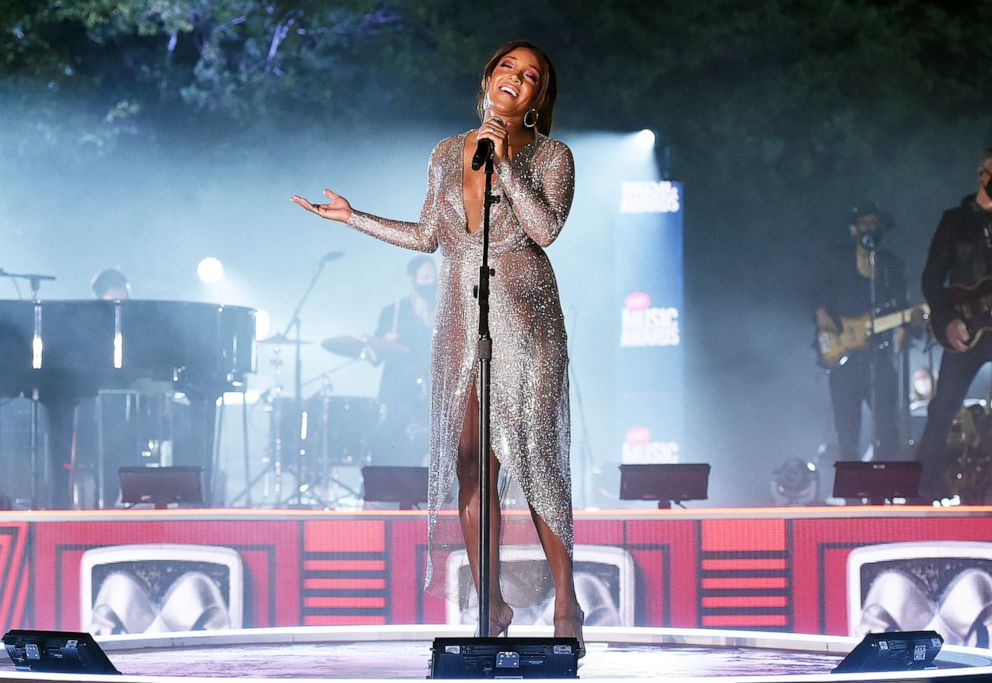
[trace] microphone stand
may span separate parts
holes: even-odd
[[[489,325],[489,313],[490,277],[496,273],[489,265],[490,215],[491,206],[499,202],[501,197],[492,195],[492,176],[494,172],[493,149],[491,145],[485,161],[485,181],[483,223],[483,246],[478,285],[474,287],[473,294],[478,301],[479,315],[478,326],[479,388],[480,392],[479,409],[479,486],[480,490],[479,569],[479,636],[486,639],[490,634],[490,570],[491,548],[490,506],[492,493],[490,489],[490,453],[491,449],[490,416],[492,341]]]
[[[57,278],[54,276],[30,273],[24,274],[7,272],[0,267],[0,277],[7,277],[13,280],[22,279],[29,281],[32,293],[32,300],[36,301],[40,298],[38,295],[41,281],[53,281]]]
[[[321,259],[304,293],[296,306],[292,316],[283,333],[283,338],[288,338],[290,330],[295,329],[294,345],[295,347],[294,364],[294,414],[297,419],[297,428],[294,433],[299,437],[299,421],[302,417],[303,400],[302,396],[301,323],[300,313],[321,275],[326,264],[326,259]],[[296,446],[296,478],[297,482],[296,491],[286,502],[294,501],[298,504],[302,502],[302,493],[300,489],[303,473],[303,466],[301,444],[295,440]],[[281,471],[281,451],[275,454],[280,461],[276,463],[277,471]]]
[[[861,235],[860,244],[868,251],[869,261],[869,300],[870,304],[869,315],[869,321],[871,336],[875,335],[877,311],[877,252],[879,245],[879,236],[871,233]],[[871,413],[871,429],[872,459],[879,460],[879,447],[877,421],[878,398],[877,393],[877,367],[878,357],[877,339],[869,346],[869,402]]]

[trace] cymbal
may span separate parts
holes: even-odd
[[[258,341],[259,344],[282,345],[291,345],[297,343],[296,339],[288,337],[281,333],[277,333],[273,335]],[[308,340],[300,340],[299,344],[306,345],[314,343]]]
[[[325,338],[321,343],[322,348],[332,353],[352,358],[361,358],[366,345],[366,341],[359,337],[348,335]]]

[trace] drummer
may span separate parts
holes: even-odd
[[[427,429],[429,414],[429,366],[437,287],[437,268],[433,258],[427,255],[419,255],[406,264],[410,294],[382,308],[374,336],[366,348],[367,359],[375,365],[383,365],[378,397],[384,409],[384,420],[373,453],[374,463],[378,465],[419,465],[426,455]]]

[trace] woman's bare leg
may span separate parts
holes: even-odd
[[[547,559],[555,588],[554,622],[556,637],[576,637],[583,644],[582,631],[584,616],[578,602],[574,582],[573,562],[564,543],[550,528],[545,521],[531,506],[530,512]]]
[[[474,384],[468,389],[468,399],[459,444],[456,470],[459,486],[458,504],[460,520],[474,583],[478,594],[479,578],[480,524],[479,520],[480,502],[478,449],[479,405]],[[505,602],[501,592],[500,577],[499,543],[501,524],[501,512],[498,494],[498,480],[500,465],[494,454],[490,451],[490,533],[492,548],[490,556],[490,635],[495,636],[510,624],[513,614],[512,610]]]

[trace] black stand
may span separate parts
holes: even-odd
[[[479,486],[480,490],[479,579],[478,601],[479,605],[479,637],[489,638],[490,612],[490,567],[491,549],[490,506],[492,493],[490,489],[490,453],[491,449],[490,412],[492,341],[489,325],[489,278],[496,273],[489,265],[490,211],[492,205],[498,203],[500,198],[492,194],[492,178],[494,167],[491,147],[485,163],[485,183],[483,221],[483,247],[479,283],[474,289],[474,296],[478,299],[479,315],[478,325],[479,333],[478,347],[479,367]]]
[[[479,449],[480,524],[479,533],[479,584],[478,588],[479,620],[477,637],[470,639],[454,639],[438,638],[433,641],[430,678],[577,678],[579,644],[576,638],[490,638],[490,559],[491,555],[490,504],[492,493],[490,489],[490,406],[492,343],[489,326],[489,280],[496,272],[489,267],[490,208],[501,199],[492,194],[493,159],[491,146],[485,164],[485,186],[483,220],[483,249],[479,283],[473,291],[479,306]],[[473,159],[473,171],[478,169]]]
[[[298,417],[302,416],[303,408],[301,346],[302,346],[300,313],[321,275],[327,260],[321,258],[304,294],[299,301],[287,326],[282,334],[283,338],[288,338],[290,330],[295,328],[294,347],[294,415]],[[296,491],[285,503],[289,505],[303,505],[302,499],[304,490],[308,492],[310,496],[317,497],[308,485],[305,489],[302,480],[305,469],[305,464],[302,460],[305,454],[302,448],[302,444],[297,444],[296,461]],[[318,498],[317,503],[326,508],[326,503]]]
[[[41,420],[40,409],[41,399],[40,388],[36,386],[31,391],[30,430],[31,509],[48,508],[58,506],[68,508],[71,503],[67,479],[63,491],[60,479],[54,483],[50,478],[60,473],[54,472],[62,463],[53,466],[44,459],[44,440],[41,431]],[[55,276],[35,274],[11,273],[0,268],[0,277],[8,277],[15,282],[19,279],[28,280],[31,288],[31,299],[35,305],[35,333],[40,334],[39,324],[40,320],[40,302],[39,289],[42,281],[55,281]],[[47,488],[46,499],[41,501],[41,488]]]
[[[870,334],[874,337],[876,324],[877,308],[877,252],[879,244],[879,236],[873,233],[864,233],[860,239],[861,246],[865,248],[869,257],[869,324]],[[871,416],[871,428],[870,432],[872,448],[872,460],[880,460],[877,421],[878,398],[877,393],[877,372],[878,354],[877,341],[873,341],[869,347],[869,401]]]
[[[54,281],[56,276],[29,273],[25,274],[21,273],[9,273],[0,267],[0,277],[6,277],[10,278],[16,282],[17,279],[29,280],[32,293],[32,300],[36,301],[40,300],[38,295],[41,281]]]

